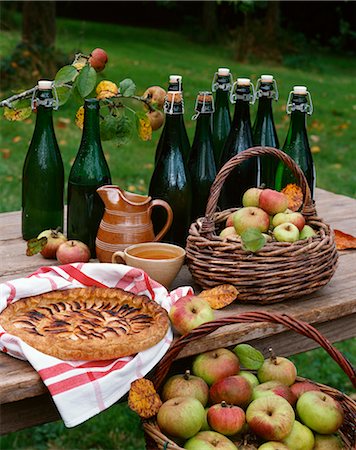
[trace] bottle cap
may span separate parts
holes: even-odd
[[[53,85],[53,82],[49,80],[39,80],[38,83],[38,89],[41,90],[47,90],[52,89]]]
[[[168,91],[166,97],[168,101],[168,102],[172,102],[177,103],[182,101],[182,92],[180,91]]]
[[[251,84],[250,79],[248,78],[237,78],[237,85],[240,86],[250,86]]]
[[[302,95],[307,95],[307,87],[305,86],[294,86],[293,89],[293,94]]]
[[[228,76],[230,75],[230,71],[229,68],[218,68],[218,76]]]
[[[169,78],[169,83],[177,83],[182,81],[182,76],[178,75],[170,75]]]
[[[272,83],[273,81],[273,76],[271,75],[261,75],[261,82],[264,83]]]

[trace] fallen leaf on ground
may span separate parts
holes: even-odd
[[[313,145],[311,148],[311,152],[314,153],[319,153],[321,151],[320,146],[316,145]]]
[[[207,290],[205,290],[198,294],[198,297],[202,298],[208,302],[212,309],[220,309],[232,303],[237,297],[239,293],[236,288],[232,285],[228,284],[223,284]]]
[[[293,211],[298,211],[302,205],[303,203],[303,194],[302,190],[298,185],[294,184],[289,184],[281,191],[287,196],[288,200],[288,208]]]
[[[15,136],[12,140],[12,142],[16,143],[22,140],[21,136]]]
[[[356,249],[356,237],[336,229],[335,231],[334,229],[335,240],[336,246],[338,250]]]
[[[154,416],[157,414],[162,402],[154,387],[153,383],[149,379],[141,378],[134,381],[131,385],[130,390],[128,396],[128,406],[142,418],[149,418]]]

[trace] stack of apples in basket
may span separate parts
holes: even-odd
[[[288,208],[289,200],[287,196],[282,192],[271,189],[250,188],[244,194],[242,199],[243,207],[232,213],[228,217],[224,227],[219,236],[224,238],[229,237],[242,238],[242,242],[250,237],[245,233],[252,229],[261,237],[262,246],[269,241],[287,242],[291,243],[311,237],[316,235],[316,231],[311,226],[306,224],[305,219],[302,213]],[[259,236],[252,236],[256,239]]]
[[[275,449],[306,450],[318,449],[323,450],[340,449],[344,448],[338,431],[344,420],[343,408],[334,398],[320,390],[318,386],[308,380],[296,381],[297,371],[292,361],[283,357],[276,357],[270,348],[270,357],[265,359],[261,352],[248,344],[239,344],[232,350],[222,348],[200,354],[193,359],[191,367],[185,373],[170,376],[163,385],[161,393],[162,404],[158,410],[157,421],[160,431],[187,450],[227,450],[248,449],[271,450]]]

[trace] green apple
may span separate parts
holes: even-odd
[[[310,237],[316,236],[316,232],[315,231],[311,226],[307,225],[305,225],[300,232],[300,234],[299,239],[304,240],[302,239],[306,239]]]
[[[244,207],[253,206],[258,207],[259,205],[259,198],[262,191],[262,189],[258,188],[249,188],[243,195],[242,199],[242,203]]]
[[[217,432],[213,431],[201,431],[191,438],[185,443],[184,448],[188,450],[237,450],[237,448],[233,442],[225,436]]]
[[[289,450],[289,447],[282,443],[277,441],[271,441],[263,443],[260,447],[259,445],[258,450]]]
[[[265,232],[268,230],[270,223],[269,215],[265,211],[257,207],[252,206],[248,207],[244,207],[235,212],[233,217],[233,221],[235,229],[237,234],[241,235],[245,231],[250,228],[257,228],[260,232]]]
[[[300,423],[299,421],[295,420],[291,431],[289,435],[285,438],[284,438],[282,442],[287,445],[290,450],[312,450],[314,447],[314,435],[312,431],[306,426]]]
[[[322,435],[317,433],[314,434],[315,440],[315,444],[313,450],[340,450],[345,449],[345,448],[341,439],[337,434]]]
[[[257,377],[253,373],[246,371],[240,371],[239,375],[243,377],[251,384],[252,388],[257,387],[255,386],[259,385],[259,381]]]
[[[282,242],[288,242],[292,243],[298,240],[299,240],[299,230],[294,224],[286,222],[281,224],[274,228],[273,233],[274,236],[277,241]]]
[[[178,397],[192,397],[197,399],[201,402],[203,406],[206,406],[209,396],[209,388],[205,381],[201,378],[190,374],[190,370],[186,370],[185,374],[177,374],[170,377],[165,383],[162,389],[161,397],[164,402],[171,398]]]

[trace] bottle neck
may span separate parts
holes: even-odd
[[[209,138],[210,135],[211,137],[211,113],[200,113],[197,119],[196,128],[196,136],[199,136],[200,139]]]
[[[96,144],[101,146],[100,133],[99,110],[98,104],[85,104],[84,121],[82,138],[80,146],[83,147],[92,147],[92,144]]]
[[[290,122],[290,131],[294,133],[296,133],[301,132],[306,133],[306,118],[307,114],[304,112],[298,111],[294,111],[291,113]]]
[[[216,91],[215,104],[215,109],[217,110],[220,108],[229,108],[230,103],[229,98],[229,93],[230,92],[219,89]]]
[[[53,98],[52,92],[53,91],[49,90],[38,91],[37,98],[40,102],[44,102],[48,101],[48,107],[43,104],[37,104],[36,109],[36,123],[35,130],[41,130],[49,127],[53,129],[53,106],[51,105],[51,101]]]
[[[233,126],[236,127],[242,122],[246,122],[250,123],[250,108],[249,101],[239,100],[237,100],[235,106],[233,121]]]
[[[261,97],[258,102],[257,117],[263,117],[272,116],[272,100],[271,98]]]

